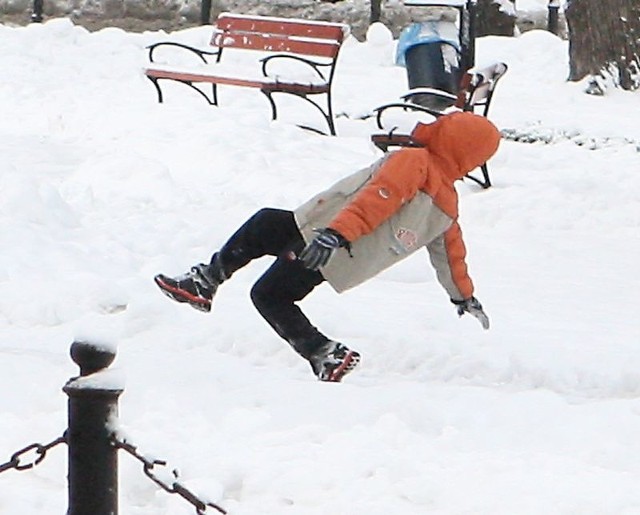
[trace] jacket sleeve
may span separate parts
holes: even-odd
[[[362,236],[370,233],[383,222],[389,218],[406,202],[413,198],[426,179],[428,158],[425,150],[408,148],[396,152],[390,156],[375,174],[355,196],[351,201],[341,209],[330,223],[329,227],[337,231],[349,241],[353,242]]]
[[[470,298],[473,294],[474,288],[472,281],[467,272],[466,258],[466,251],[459,224],[455,220],[447,231],[427,245],[431,262],[436,271],[437,278],[452,300],[462,300]]]

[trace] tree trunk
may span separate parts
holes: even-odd
[[[569,33],[570,81],[578,81],[589,75],[596,76],[611,76],[620,87],[628,90],[640,87],[640,0],[569,0],[565,12]]]
[[[513,12],[508,12],[501,3],[496,0],[478,0],[477,4],[476,27],[475,25],[476,37],[491,35],[514,36],[514,31],[516,18],[514,7]]]

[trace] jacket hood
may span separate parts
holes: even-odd
[[[418,123],[412,132],[411,137],[414,142],[427,148],[429,152],[444,162],[443,169],[452,181],[462,178],[466,174],[487,161],[497,150],[500,139],[500,134],[497,128],[485,117],[468,112],[456,112],[439,118],[431,124]]]

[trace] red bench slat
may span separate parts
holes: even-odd
[[[261,18],[256,18],[233,15],[227,15],[223,13],[219,17],[215,23],[220,31],[279,34],[296,37],[306,37],[310,38],[332,40],[338,42],[343,42],[345,35],[345,26],[334,24],[293,21],[278,19],[271,19],[267,17]]]
[[[145,71],[146,75],[160,79],[169,79],[181,81],[194,82],[212,81],[217,84],[221,84],[250,87],[276,91],[286,90],[291,92],[310,93],[321,93],[329,91],[329,86],[324,84],[310,84],[279,82],[275,80],[267,79],[263,80],[234,77],[218,76],[211,74],[201,74],[194,72],[148,68]]]
[[[303,39],[294,39],[283,36],[282,37],[274,35],[254,33],[220,32],[215,32],[210,44],[220,47],[229,47],[256,50],[262,50],[270,52],[285,52],[331,58],[335,57],[340,48],[339,43],[325,40],[314,41]]]

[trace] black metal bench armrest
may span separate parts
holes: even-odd
[[[284,54],[275,54],[266,57],[260,60],[262,63],[262,72],[264,77],[268,76],[268,70],[267,72],[268,65],[277,59],[280,60],[287,59],[297,61],[305,64],[311,67],[320,78],[328,84],[331,80],[331,75],[327,78],[324,73],[319,69],[322,67],[333,67],[335,60],[331,62],[319,62],[294,55]]]
[[[384,130],[384,127],[382,123],[382,117],[384,112],[390,109],[399,108],[407,111],[419,112],[428,114],[437,118],[445,114],[444,112],[434,109],[416,104],[397,102],[388,104],[375,108],[374,111],[376,114],[376,122],[379,129]]]
[[[208,63],[206,56],[214,56],[218,57],[220,53],[220,49],[213,51],[208,51],[200,49],[184,44],[176,42],[158,42],[147,47],[148,51],[148,55],[150,62],[155,62],[153,58],[155,49],[162,46],[168,46],[180,48],[191,52],[195,54],[206,64]]]
[[[442,90],[431,88],[425,87],[421,87],[412,89],[400,97],[405,101],[410,101],[414,97],[420,95],[427,95],[439,98],[455,101],[458,99],[457,95]]]

